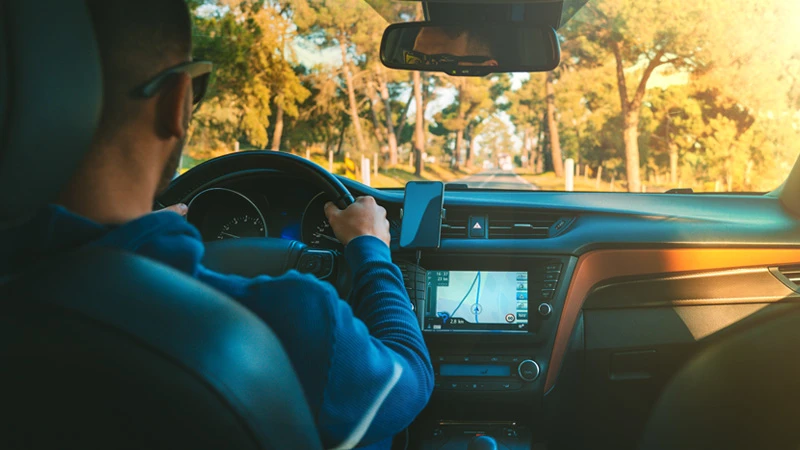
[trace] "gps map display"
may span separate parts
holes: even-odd
[[[449,271],[427,271],[427,301],[426,306],[425,331],[483,331],[506,332],[526,332],[528,319],[528,272]]]

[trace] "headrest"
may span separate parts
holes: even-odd
[[[0,3],[0,229],[24,221],[43,205],[53,200],[77,168],[89,147],[101,111],[102,95],[102,76],[99,55],[88,10],[83,0],[7,0]]]

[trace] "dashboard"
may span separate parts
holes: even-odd
[[[324,207],[329,200],[326,195],[302,180],[280,175],[274,175],[269,177],[247,176],[218,183],[198,193],[190,200],[187,220],[197,227],[205,242],[250,237],[272,237],[300,241],[315,249],[343,250],[341,243],[336,238],[325,216]],[[399,208],[391,208],[386,212],[390,221],[393,241],[399,237]]]
[[[340,180],[355,196],[372,195],[386,210],[391,224],[393,260],[400,266],[434,365],[436,390],[427,408],[410,429],[411,448],[462,449],[475,434],[493,434],[505,448],[634,448],[650,411],[667,381],[702,345],[708,336],[739,326],[788,301],[800,301],[800,278],[783,275],[794,266],[800,273],[800,222],[783,208],[777,196],[637,194],[446,190],[440,249],[416,255],[398,248],[403,190],[376,190],[345,178]],[[316,249],[342,250],[326,221],[323,208],[328,199],[309,183],[268,169],[227,174],[192,189],[188,219],[208,241],[264,236],[300,241]],[[474,236],[467,231],[478,221],[486,232]]]

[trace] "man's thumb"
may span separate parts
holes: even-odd
[[[187,205],[183,204],[184,203],[181,203],[177,204],[166,207],[159,211],[169,211],[174,212],[182,216],[186,216],[188,209]]]
[[[324,207],[324,211],[326,215],[326,216],[329,220],[333,217],[341,213],[341,210],[332,202],[327,202]]]

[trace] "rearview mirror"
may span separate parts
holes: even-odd
[[[490,73],[507,72],[538,72],[554,70],[559,65],[561,54],[559,41],[554,28],[524,24],[495,23],[491,24],[439,24],[427,22],[391,24],[384,32],[380,53],[382,63],[387,67],[397,69],[443,72],[454,76],[483,76]]]

